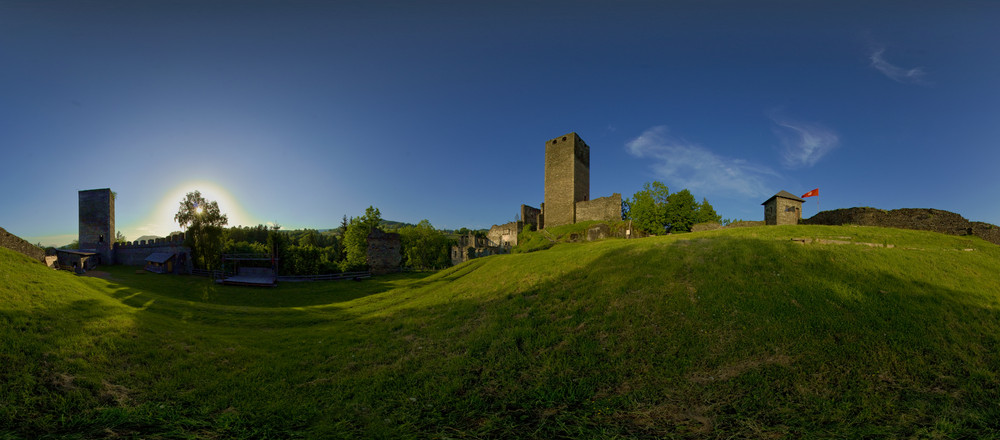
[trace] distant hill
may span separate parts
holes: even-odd
[[[157,239],[164,238],[164,237],[153,235],[145,235],[131,241],[155,240]]]

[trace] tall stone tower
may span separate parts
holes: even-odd
[[[100,255],[100,264],[114,264],[113,251],[113,244],[115,240],[115,214],[114,197],[110,188],[79,191],[79,249],[96,252]]]
[[[543,214],[544,218],[544,228],[576,223],[576,202],[589,201],[589,146],[574,132],[547,141],[545,152],[545,173]]]

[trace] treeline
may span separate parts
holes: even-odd
[[[622,215],[624,220],[631,220],[634,227],[647,233],[656,235],[671,232],[689,232],[694,224],[708,222],[720,222],[721,218],[705,198],[699,203],[688,189],[683,189],[675,193],[670,193],[666,185],[658,181],[645,183],[642,190],[635,193],[632,198],[622,202]]]
[[[194,250],[196,254],[195,262],[204,268],[217,269],[221,267],[223,254],[259,254],[277,257],[280,275],[313,275],[367,270],[367,237],[372,228],[400,234],[402,262],[404,266],[416,269],[439,269],[451,266],[450,249],[455,242],[443,231],[435,229],[428,220],[423,220],[416,225],[383,221],[377,208],[369,207],[363,215],[356,217],[344,216],[339,228],[323,231],[313,229],[281,230],[279,226],[270,226],[263,225],[220,228],[217,239],[218,245],[202,246]]]

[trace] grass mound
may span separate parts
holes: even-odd
[[[977,238],[878,228],[818,226],[790,226],[731,229],[643,239],[559,244],[546,251],[481,258],[434,274],[408,274],[357,282],[283,284],[273,290],[218,286],[199,278],[134,274],[133,268],[109,267],[107,280],[52,271],[0,248],[0,362],[0,421],[0,437],[77,436],[195,437],[461,438],[864,437],[991,437],[1000,435],[1000,283],[1000,248]]]

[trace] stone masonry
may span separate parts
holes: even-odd
[[[802,207],[804,200],[786,191],[780,191],[762,204],[765,208],[765,225],[797,225],[801,219]]]
[[[112,247],[116,237],[115,232],[115,215],[114,196],[109,188],[79,191],[79,249],[96,252],[100,257],[100,263],[105,264],[113,264],[114,258]]]
[[[544,228],[576,223],[575,203],[589,200],[589,154],[590,148],[575,132],[546,141],[545,155],[544,200]]]
[[[607,197],[602,197],[587,201],[577,202],[575,206],[575,216],[577,222],[593,220],[621,220],[622,204],[622,198],[620,193],[615,193]]]
[[[0,246],[23,254],[36,261],[44,262],[46,253],[43,249],[39,248],[27,241],[15,235],[11,234],[4,229],[0,227]]]
[[[387,233],[373,227],[367,238],[368,247],[367,250],[367,261],[372,274],[381,274],[399,272],[402,260],[400,234],[394,233]]]

